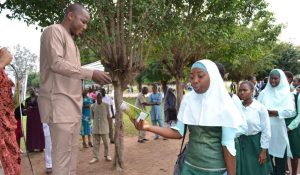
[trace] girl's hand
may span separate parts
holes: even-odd
[[[264,164],[266,162],[267,158],[266,153],[266,149],[262,149],[259,155],[259,159],[258,160],[260,165]]]
[[[278,112],[279,111],[272,110],[268,110],[269,116],[271,117],[275,117],[279,115]]]
[[[137,130],[146,130],[146,131],[150,128],[150,124],[146,121],[145,120],[141,120],[138,122],[134,119],[130,117],[129,117],[131,121],[134,125]]]
[[[139,123],[140,127],[141,125],[141,130],[145,130],[148,131],[151,126],[148,121],[144,120],[140,120]]]

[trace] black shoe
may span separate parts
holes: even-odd
[[[52,172],[52,168],[46,168],[46,174],[51,174]]]
[[[144,143],[146,141],[142,140],[138,140],[139,143]]]
[[[90,142],[87,144],[91,147],[93,147],[93,144]]]
[[[149,141],[149,139],[144,138],[143,141]]]
[[[114,141],[110,141],[111,144],[114,144]]]

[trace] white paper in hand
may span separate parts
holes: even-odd
[[[144,112],[140,112],[140,114],[138,118],[137,117],[137,122],[139,122],[141,120],[145,120],[145,118],[146,118],[148,114]]]

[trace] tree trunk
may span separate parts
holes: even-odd
[[[124,147],[124,134],[123,117],[122,110],[121,112],[120,106],[123,100],[123,97],[122,84],[120,80],[113,84],[114,86],[114,97],[116,110],[115,133],[115,152],[114,167],[118,170],[122,170],[124,167],[124,159],[123,155]]]
[[[240,80],[237,80],[235,81],[236,85],[235,90],[236,94],[237,94],[239,86],[239,84]]]
[[[110,85],[108,85],[107,88],[107,92],[105,93],[109,94],[110,90]],[[112,95],[114,95],[113,93]]]
[[[140,82],[138,82],[138,91],[141,92],[142,90],[142,83]]]
[[[179,76],[176,76],[176,85],[177,97],[176,101],[177,105],[176,109],[177,107],[177,111],[179,110],[180,104],[183,97],[184,87],[184,86],[183,82]]]
[[[167,86],[167,81],[161,80],[162,90],[164,94],[165,97],[167,90],[168,87]]]

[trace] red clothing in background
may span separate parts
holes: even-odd
[[[15,131],[17,127],[17,123],[14,116],[14,105],[12,97],[11,85],[10,84],[6,74],[5,74],[4,70],[0,70],[0,158],[5,175],[20,175],[20,163],[19,148],[17,144],[16,138]]]

